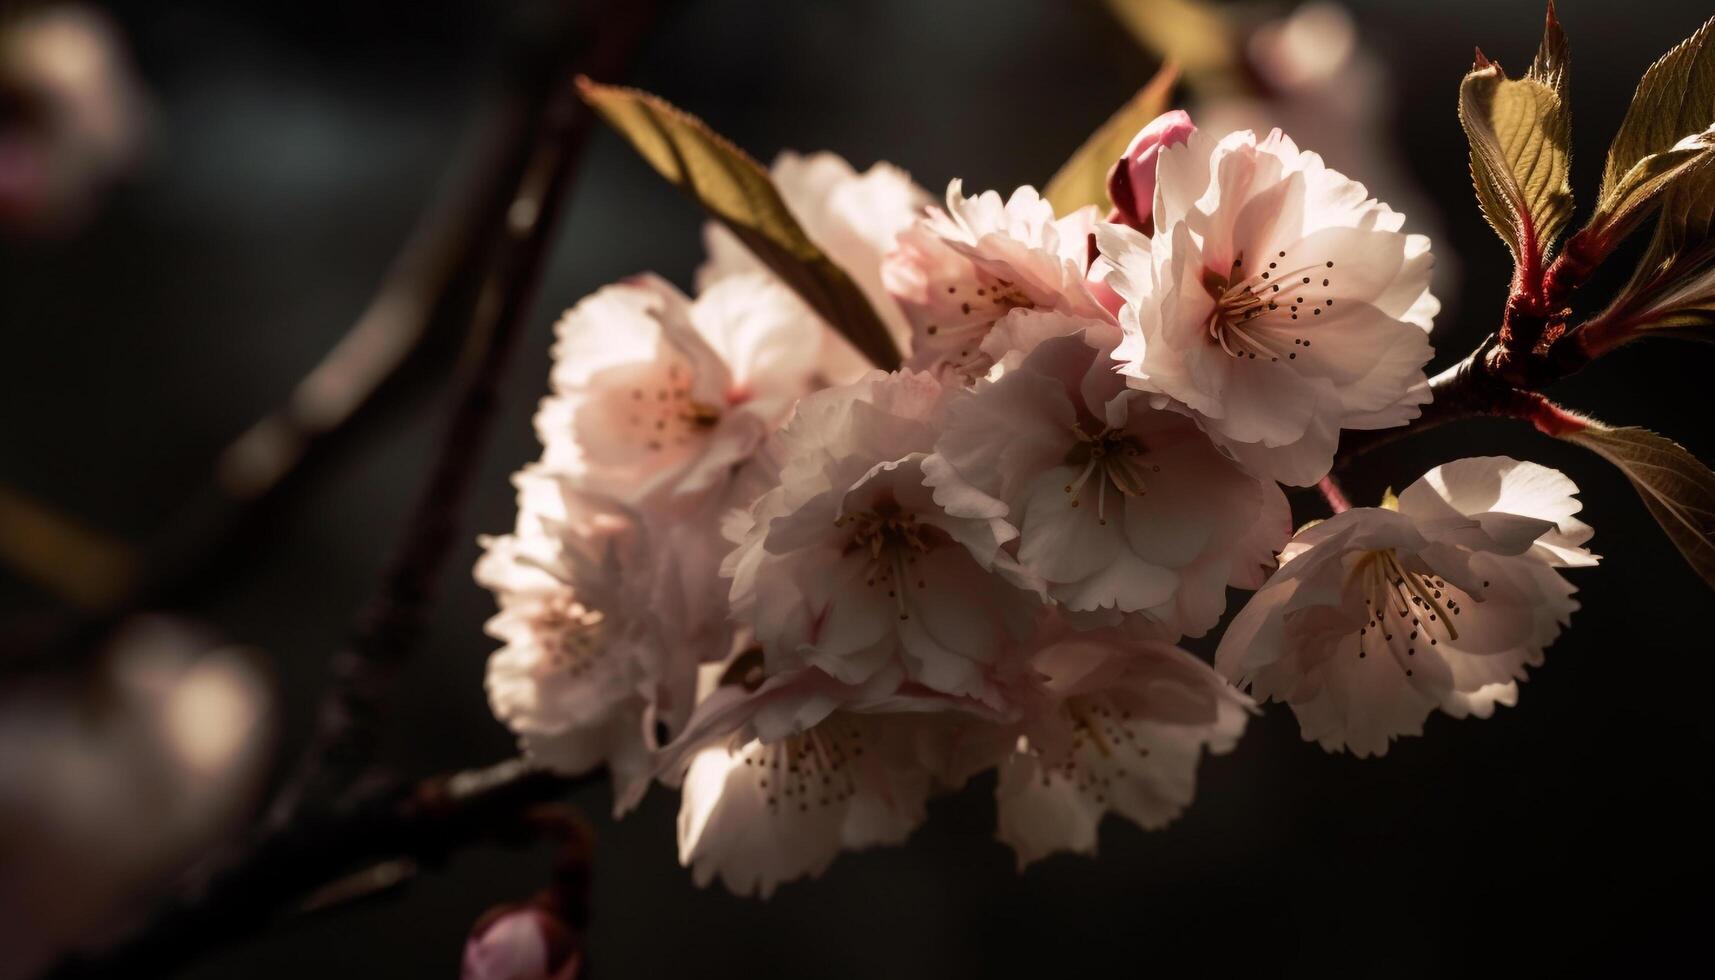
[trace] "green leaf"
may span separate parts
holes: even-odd
[[[1618,178],[1614,186],[1605,189],[1587,226],[1589,233],[1597,236],[1611,247],[1637,227],[1665,197],[1665,193],[1677,182],[1708,166],[1715,154],[1715,127],[1688,136],[1664,150],[1643,156]]]
[[[1542,43],[1529,71],[1520,79],[1509,79],[1497,64],[1478,53],[1477,63],[1461,83],[1459,113],[1471,147],[1471,170],[1478,199],[1486,218],[1508,245],[1519,264],[1536,267],[1572,216],[1573,202],[1569,179],[1570,112],[1566,95],[1570,51],[1554,10],[1550,3]]]
[[[1600,201],[1604,207],[1616,198],[1629,173],[1651,155],[1663,153],[1688,136],[1701,133],[1715,125],[1715,43],[1711,43],[1713,18],[1686,40],[1662,57],[1645,72],[1610,150],[1605,165]]]
[[[1246,84],[1241,77],[1242,43],[1239,33],[1221,10],[1204,0],[1105,0],[1109,9],[1141,45],[1182,67],[1187,76],[1200,91],[1218,92],[1243,88]]]
[[[1608,339],[1603,346],[1611,346],[1649,335],[1709,339],[1715,302],[1715,154],[1671,181],[1660,195],[1660,214],[1649,246],[1632,277],[1608,308],[1585,327]]]
[[[1710,293],[1683,305],[1677,305],[1661,313],[1659,317],[1639,327],[1640,333],[1644,336],[1668,337],[1705,343],[1715,343],[1715,293]]]
[[[1664,197],[1662,215],[1655,238],[1643,263],[1647,266],[1671,265],[1685,272],[1701,258],[1706,257],[1715,234],[1715,167],[1703,167],[1688,175],[1686,179],[1675,183]]]
[[[1709,584],[1715,588],[1715,473],[1678,444],[1649,430],[1635,427],[1612,428],[1593,422],[1589,427],[1562,437],[1593,451],[1620,469],[1638,492],[1648,510],[1694,570]]]
[[[1651,66],[1644,74],[1606,159],[1598,204],[1586,230],[1608,249],[1632,231],[1659,203],[1668,208],[1685,202],[1668,202],[1664,192],[1710,164],[1715,146],[1715,43],[1711,43],[1713,19]]]
[[[1061,216],[1085,206],[1095,205],[1106,211],[1111,205],[1107,191],[1107,176],[1110,168],[1120,157],[1140,129],[1167,109],[1170,96],[1178,77],[1177,67],[1169,63],[1088,138],[1047,183],[1043,195]]]
[[[900,354],[886,328],[858,286],[809,239],[774,186],[767,172],[754,160],[696,118],[653,95],[633,89],[598,84],[586,78],[578,80],[581,95],[658,172],[718,220],[814,310],[876,364],[889,371],[900,365]]]

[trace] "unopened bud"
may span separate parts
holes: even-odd
[[[1115,207],[1108,220],[1129,225],[1148,234],[1153,232],[1152,212],[1156,181],[1156,164],[1161,149],[1184,142],[1197,130],[1189,114],[1183,110],[1172,110],[1157,117],[1139,131],[1121,158],[1114,163],[1108,174],[1108,194]]]
[[[581,944],[576,933],[545,908],[538,905],[499,906],[483,916],[472,930],[465,948],[461,976],[463,980],[576,980],[582,963]]]

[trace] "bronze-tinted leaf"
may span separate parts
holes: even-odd
[[[1612,428],[1594,422],[1588,428],[1562,437],[1588,448],[1618,467],[1636,489],[1648,510],[1691,566],[1710,585],[1715,588],[1715,473],[1675,442],[1648,430],[1635,427]]]
[[[1237,87],[1239,83],[1242,41],[1238,32],[1220,10],[1206,0],[1106,0],[1108,7],[1139,43],[1160,56],[1179,65],[1200,91],[1219,91]]]
[[[1705,167],[1715,158],[1715,127],[1686,137],[1664,150],[1644,156],[1622,175],[1612,188],[1606,188],[1587,226],[1590,231],[1611,245],[1629,234],[1664,200],[1665,193],[1677,182]]]
[[[1591,321],[1589,327],[1606,338],[1605,347],[1646,335],[1674,335],[1708,340],[1711,310],[1715,308],[1715,150],[1701,162],[1674,177],[1659,194],[1659,216],[1652,239],[1634,274],[1609,307]]]
[[[1566,98],[1569,58],[1568,47],[1551,4],[1541,45],[1529,72],[1520,79],[1509,79],[1498,65],[1481,56],[1460,87],[1459,114],[1470,143],[1473,182],[1484,214],[1521,264],[1538,264],[1571,217],[1573,206],[1569,177],[1570,114]]]
[[[1656,62],[1644,74],[1626,116],[1610,148],[1604,170],[1600,199],[1604,206],[1615,197],[1628,172],[1648,156],[1664,152],[1687,136],[1705,131],[1715,124],[1715,43],[1712,38],[1715,18]]]
[[[1649,322],[1640,326],[1639,330],[1645,336],[1669,337],[1706,343],[1715,343],[1715,291],[1664,310]]]
[[[890,370],[899,367],[900,355],[887,330],[858,286],[809,239],[760,165],[697,118],[646,92],[580,80],[581,96],[615,128],[653,168],[734,233],[749,250],[804,299],[806,303],[880,367]]]
[[[1047,183],[1043,195],[1061,216],[1088,205],[1096,205],[1105,212],[1111,205],[1107,191],[1107,175],[1110,167],[1125,151],[1131,140],[1142,127],[1165,111],[1178,76],[1177,68],[1170,64],[1163,68],[1084,142]]]

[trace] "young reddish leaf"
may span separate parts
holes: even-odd
[[[1573,204],[1569,178],[1570,115],[1566,95],[1570,51],[1551,3],[1541,45],[1529,71],[1522,79],[1509,79],[1498,65],[1477,52],[1477,62],[1461,84],[1459,112],[1471,146],[1471,169],[1476,192],[1486,218],[1510,248],[1521,267],[1540,270],[1543,256],[1571,218]]]

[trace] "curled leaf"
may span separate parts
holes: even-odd
[[[1715,340],[1715,154],[1709,159],[1672,180],[1660,195],[1660,215],[1650,244],[1632,277],[1610,306],[1583,328],[1591,335],[1595,349],[1605,350],[1644,336],[1675,336],[1704,340]]]
[[[1471,147],[1471,170],[1478,199],[1486,218],[1510,248],[1519,264],[1539,269],[1542,258],[1569,221],[1574,206],[1569,181],[1570,112],[1566,94],[1570,51],[1551,3],[1541,45],[1529,71],[1520,80],[1507,78],[1500,66],[1478,53],[1477,62],[1461,83],[1459,113]]]
[[[1664,150],[1646,155],[1620,176],[1612,188],[1606,188],[1587,226],[1588,233],[1598,238],[1609,249],[1637,227],[1663,199],[1664,193],[1678,181],[1707,166],[1715,156],[1715,127],[1685,137]]]
[[[1107,175],[1110,167],[1125,151],[1130,141],[1145,125],[1165,111],[1178,76],[1176,65],[1168,64],[1163,66],[1152,79],[1096,130],[1060,168],[1045,186],[1043,195],[1061,216],[1088,205],[1095,205],[1105,211],[1111,206],[1107,190]]]
[[[579,79],[580,94],[658,172],[719,221],[815,311],[877,365],[890,371],[900,365],[900,354],[886,328],[859,287],[810,240],[781,197],[765,169],[699,119],[646,92]]]
[[[1561,436],[1593,451],[1620,469],[1638,492],[1648,510],[1694,570],[1710,585],[1715,588],[1715,473],[1675,442],[1648,430],[1636,427],[1611,427],[1591,422],[1587,427]]]

